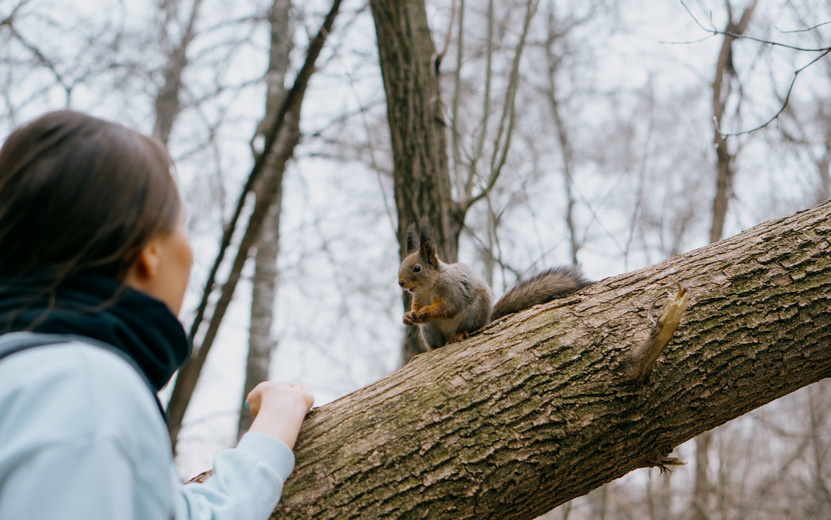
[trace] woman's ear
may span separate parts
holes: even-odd
[[[157,237],[154,237],[143,247],[136,258],[133,263],[129,268],[124,280],[125,284],[138,289],[146,291],[147,287],[152,285],[153,280],[158,276],[161,259],[160,250]]]
[[[165,303],[175,315],[179,313],[187,287],[189,277],[193,263],[193,254],[182,223],[170,232],[158,234],[149,240],[141,250],[126,274],[123,281],[125,285],[141,291]]]

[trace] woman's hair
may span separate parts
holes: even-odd
[[[172,172],[173,162],[162,142],[117,124],[72,111],[58,111],[49,113],[14,131],[0,150],[0,275],[13,277],[48,276],[56,285],[68,277],[81,272],[94,273],[122,280],[142,249],[154,235],[174,230],[181,211],[181,203]]]

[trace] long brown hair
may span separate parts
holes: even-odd
[[[122,280],[144,246],[156,234],[173,230],[181,211],[181,204],[172,172],[173,162],[164,146],[157,140],[117,124],[74,111],[65,110],[46,114],[13,132],[0,150],[0,275],[13,277],[48,276],[56,287],[65,278],[81,272],[90,272]]]

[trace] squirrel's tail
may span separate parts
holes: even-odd
[[[549,269],[517,283],[494,305],[491,321],[495,321],[505,316],[567,295],[591,284],[577,268],[564,266]]]

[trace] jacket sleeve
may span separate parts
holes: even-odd
[[[291,450],[279,440],[258,432],[249,432],[244,435],[236,448],[219,453],[214,460],[213,474],[205,483],[179,484],[181,491],[177,508],[177,519],[212,520],[267,519],[279,500],[284,483],[293,470],[294,456]]]
[[[246,433],[237,447],[216,455],[213,477],[203,484],[182,485],[176,472],[165,425],[152,394],[132,367],[116,355],[91,345],[43,346],[5,358],[0,365],[0,518],[53,520],[71,518],[94,520],[192,519],[197,520],[266,520],[278,501],[285,481],[293,469],[294,457],[290,449],[276,438],[254,432]]]

